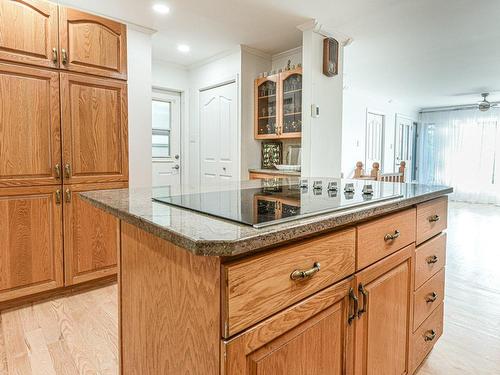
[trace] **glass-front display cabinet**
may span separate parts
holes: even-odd
[[[278,74],[255,80],[255,139],[273,139],[300,138],[302,129],[302,68],[296,68],[296,69],[285,71]]]

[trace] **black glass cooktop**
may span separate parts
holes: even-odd
[[[175,206],[253,226],[257,228],[278,223],[325,213],[332,212],[380,201],[402,197],[400,184],[379,183],[374,181],[336,180],[323,181],[320,188],[318,183],[314,189],[314,179],[305,183],[292,185],[275,182],[280,180],[264,180],[263,184],[268,185],[258,188],[251,188],[234,190],[156,197],[153,200]],[[363,194],[364,185],[371,185],[373,189],[373,194]],[[353,184],[354,192],[348,192],[344,190],[346,182]],[[337,181],[337,190],[329,189],[327,184],[332,181]]]

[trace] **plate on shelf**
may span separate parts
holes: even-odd
[[[301,165],[275,165],[276,169],[280,170],[281,171],[300,171],[301,169]]]

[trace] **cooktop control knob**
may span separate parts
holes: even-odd
[[[354,193],[355,190],[354,185],[353,183],[346,183],[344,187],[344,192],[347,193]]]
[[[313,189],[316,190],[321,190],[322,188],[322,182],[321,180],[317,180],[313,182]]]
[[[373,186],[370,184],[368,184],[363,186],[362,193],[365,195],[373,195]]]
[[[336,191],[338,190],[338,186],[336,181],[330,181],[328,184],[328,191]]]
[[[300,183],[300,187],[303,188],[308,188],[308,180],[306,179],[301,179]]]

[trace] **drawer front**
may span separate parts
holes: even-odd
[[[414,293],[414,330],[416,330],[424,321],[441,303],[444,297],[445,275],[445,270],[444,268],[435,275],[415,292]]]
[[[445,196],[434,200],[417,205],[417,245],[425,241],[438,234],[447,228],[448,197]]]
[[[411,355],[411,373],[413,373],[426,357],[443,333],[443,323],[444,303],[442,303],[432,314],[419,328],[412,336]]]
[[[416,249],[415,268],[415,291],[445,266],[446,258],[446,233],[442,233],[442,234],[421,245]]]
[[[357,261],[357,271],[364,268],[408,245],[415,241],[415,224],[416,216],[415,209],[410,209],[390,215],[358,226],[357,229],[358,240]]]
[[[222,269],[224,281],[223,292],[222,334],[226,338],[233,335],[273,314],[354,273],[355,269],[355,229],[350,229],[284,247],[261,255],[224,265]],[[302,275],[298,271],[292,276],[295,270],[300,271],[310,271],[308,275]],[[318,263],[320,268],[314,268]]]

